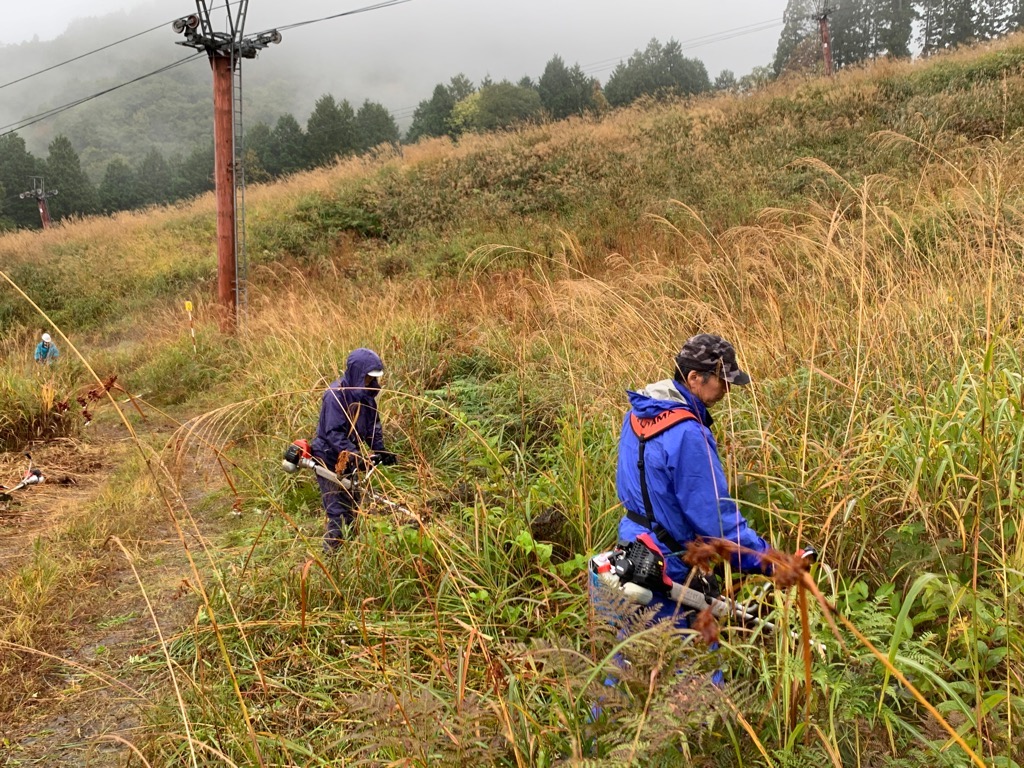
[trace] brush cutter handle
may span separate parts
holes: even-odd
[[[289,474],[295,473],[301,468],[310,469],[318,476],[347,490],[351,491],[358,486],[360,482],[356,475],[339,477],[337,473],[324,466],[312,456],[308,441],[304,440],[295,440],[285,451],[282,460],[282,469]],[[377,467],[371,466],[364,477],[363,481],[371,475]]]

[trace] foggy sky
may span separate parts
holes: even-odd
[[[284,31],[282,44],[266,49],[256,61],[246,63],[250,77],[289,77],[308,110],[319,95],[329,93],[358,105],[366,98],[385,104],[405,124],[418,101],[429,97],[434,85],[461,71],[476,83],[489,74],[494,80],[538,77],[551,56],[557,53],[570,65],[577,63],[604,84],[615,65],[652,39],[681,41],[686,55],[703,60],[712,79],[724,68],[740,76],[772,61],[787,0],[478,0],[412,0],[406,4]],[[194,0],[48,0],[45,5],[5,1],[4,25],[0,26],[0,45],[56,38],[77,18],[127,12],[140,31],[196,10]],[[253,32],[327,16],[371,4],[376,0],[250,0],[246,31]],[[165,34],[158,29],[145,37],[154,50],[166,45],[168,62],[182,57],[186,50],[173,44],[177,38],[169,28]],[[709,43],[695,39],[769,21],[778,21],[769,29]],[[223,9],[212,13],[215,30],[226,29]],[[120,38],[96,39],[96,47]]]

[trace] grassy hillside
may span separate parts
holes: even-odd
[[[97,510],[144,540],[146,515],[171,515],[195,559],[188,583],[201,606],[193,624],[153,645],[136,663],[166,690],[135,741],[152,765],[426,765],[679,764],[680,751],[695,765],[1021,765],[1023,517],[1019,497],[1024,433],[1021,318],[1024,43],[1015,38],[981,50],[777,86],[760,94],[631,109],[608,117],[407,148],[402,155],[351,162],[249,192],[250,289],[245,329],[235,339],[220,338],[212,321],[213,201],[0,238],[2,273],[42,307],[93,366],[185,424],[165,447],[143,437],[151,473]],[[615,538],[615,447],[627,390],[666,376],[680,342],[701,329],[733,338],[756,384],[719,406],[715,427],[734,489],[755,526],[788,552],[811,541],[824,562],[801,587],[779,592],[777,620],[804,640],[723,629],[721,651],[655,627],[637,632],[625,647],[588,604],[582,562]],[[286,476],[276,467],[284,445],[313,431],[320,391],[352,347],[377,348],[389,368],[383,402],[389,438],[404,462],[381,477],[377,490],[421,516],[413,527],[376,509],[335,560],[320,558],[320,503],[309,479]],[[14,289],[0,291],[5,358],[0,374],[0,435],[12,450],[34,435],[78,432],[72,418],[52,419],[53,402],[88,381],[82,362],[30,374],[27,353],[41,319]],[[2,610],[24,619],[0,630],[0,639],[53,652],[63,639],[53,611],[31,615],[41,555],[12,576]],[[195,489],[186,470],[218,457],[232,482]],[[13,711],[32,690],[5,666],[5,703]],[[181,301],[198,302],[198,349],[194,352]],[[208,532],[233,506],[242,512],[225,536]],[[715,667],[728,673],[724,691],[706,682]],[[600,685],[609,669],[626,678],[615,690]],[[109,529],[71,539],[86,549]],[[620,650],[633,662],[624,672],[613,661]],[[41,665],[32,684],[59,668]]]

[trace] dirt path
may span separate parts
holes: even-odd
[[[141,764],[124,742],[138,742],[148,706],[163,696],[169,681],[152,615],[167,639],[193,620],[197,606],[184,585],[191,572],[179,541],[160,501],[155,499],[152,520],[138,540],[126,543],[135,556],[137,576],[123,551],[109,539],[98,549],[60,554],[88,558],[87,576],[67,595],[72,622],[49,633],[35,648],[52,655],[18,652],[16,665],[4,664],[1,658],[12,650],[0,647],[0,669],[14,666],[22,694],[7,698],[11,711],[0,711],[0,766],[95,766],[99,768]],[[62,440],[33,450],[34,462],[46,472],[47,482],[22,491],[7,504],[0,502],[0,584],[25,573],[40,540],[52,543],[72,510],[82,510],[102,497],[116,462],[135,447],[111,434],[93,437],[91,444]],[[0,455],[0,478],[15,478],[24,468],[24,457]]]

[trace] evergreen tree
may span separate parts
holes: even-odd
[[[434,137],[448,134],[450,129],[449,122],[454,108],[457,101],[453,96],[450,90],[443,84],[438,84],[435,88],[431,98],[420,102],[415,111],[407,136],[408,141],[413,142],[423,137]]]
[[[920,15],[922,22],[920,39],[922,47],[922,53],[926,55],[943,48],[944,35],[943,30],[944,20],[945,0],[919,0]]]
[[[19,194],[29,189],[31,185],[31,177],[45,174],[42,162],[26,150],[25,142],[18,134],[14,133],[0,137],[0,184],[5,190],[6,218],[18,227],[40,229],[41,223],[34,200],[19,199]]]
[[[920,0],[920,13],[922,21],[921,32],[922,51],[926,55],[935,51],[955,47],[978,39],[979,33],[975,26],[976,17],[975,4],[972,0]],[[998,14],[1000,18],[999,27],[1005,26],[1005,10],[1001,7]]]
[[[121,157],[116,157],[108,163],[103,179],[98,189],[98,197],[100,210],[108,213],[136,208],[140,203],[135,187],[135,176],[129,165]]]
[[[59,135],[49,144],[46,165],[46,185],[48,189],[57,189],[59,194],[49,203],[51,217],[55,220],[74,215],[86,215],[94,213],[96,209],[96,191],[91,181],[82,169],[79,156],[67,136]]]
[[[775,76],[781,75],[791,57],[803,41],[810,36],[818,37],[818,23],[815,18],[817,10],[816,0],[788,0],[783,19],[784,21],[772,66]]]
[[[735,91],[738,86],[737,80],[734,73],[728,69],[723,69],[715,79],[713,86],[714,90],[719,91]]]
[[[243,152],[242,161],[245,171],[246,184],[252,184],[265,183],[271,181],[272,177],[265,169],[262,164],[259,157],[253,149],[245,149]]]
[[[436,86],[430,99],[421,101],[414,113],[412,123],[407,133],[407,141],[415,141],[423,137],[432,137],[446,135],[456,136],[459,131],[453,128],[452,115],[455,105],[471,96],[476,90],[472,83],[462,72],[452,77],[448,85],[440,84]]]
[[[668,42],[662,50],[662,60],[661,64],[664,80],[658,85],[670,92],[682,95],[693,95],[709,91],[711,87],[710,79],[704,63],[698,59],[685,57],[679,42],[673,39]]]
[[[344,129],[341,138],[341,153],[343,156],[352,154],[358,151],[358,142],[356,124],[355,120],[356,114],[348,100],[343,100],[338,104],[338,109],[341,123]]]
[[[204,145],[194,148],[185,159],[178,158],[172,165],[174,170],[172,186],[173,194],[175,199],[183,199],[199,195],[211,191],[215,188],[214,173],[214,144],[210,142]]]
[[[593,84],[577,63],[572,69],[567,68],[560,56],[555,55],[547,64],[538,84],[538,90],[542,105],[556,121],[574,114],[578,115],[595,109]]]
[[[916,18],[916,10],[911,0],[877,0],[874,7],[876,36],[873,47],[873,55],[884,55],[897,58],[908,58],[911,54],[910,46],[914,22]]]
[[[343,152],[347,137],[347,133],[352,126],[344,124],[341,112],[333,97],[328,93],[318,99],[310,116],[307,121],[306,132],[306,150],[309,163],[314,166],[325,165]]]
[[[466,98],[476,91],[475,87],[465,74],[460,73],[452,77],[447,87],[449,93],[451,97],[456,103]]]
[[[269,177],[273,175],[268,166],[272,143],[272,128],[264,122],[258,122],[250,129],[246,131],[243,142],[245,151],[243,157],[248,162],[251,154],[252,158]],[[247,164],[246,171],[248,178],[249,168]]]
[[[1024,28],[1024,0],[1008,0],[1004,9],[1003,24],[1003,29],[1007,32],[1013,32]]]
[[[949,46],[954,47],[961,45],[968,44],[980,39],[975,24],[976,19],[975,4],[972,0],[952,0],[951,5],[948,31],[949,37]]]
[[[165,204],[172,199],[173,182],[170,168],[162,154],[158,149],[154,148],[149,151],[140,163],[135,173],[135,188],[139,204],[144,205],[154,205]]]
[[[673,39],[663,46],[656,40],[652,40],[644,51],[636,51],[626,63],[620,63],[612,73],[605,87],[605,94],[610,104],[617,106],[628,104],[644,95],[688,95],[701,93],[712,88],[706,68],[701,61],[683,56],[680,44]]]
[[[270,149],[268,156],[262,159],[266,169],[271,175],[276,176],[293,173],[309,166],[305,143],[306,137],[296,119],[289,112],[279,117],[271,136]]]
[[[1008,15],[1012,3],[1007,0],[980,0],[976,3],[974,25],[976,34],[979,40],[986,40],[995,38],[1007,32]]]
[[[366,100],[360,108],[355,117],[356,150],[360,152],[364,152],[384,143],[397,144],[399,140],[400,134],[398,127],[392,115],[383,105]]]
[[[830,34],[832,46],[832,59],[835,67],[840,68],[862,62],[874,56],[874,40],[875,36],[874,19],[871,6],[874,0],[837,0],[830,22]]]

